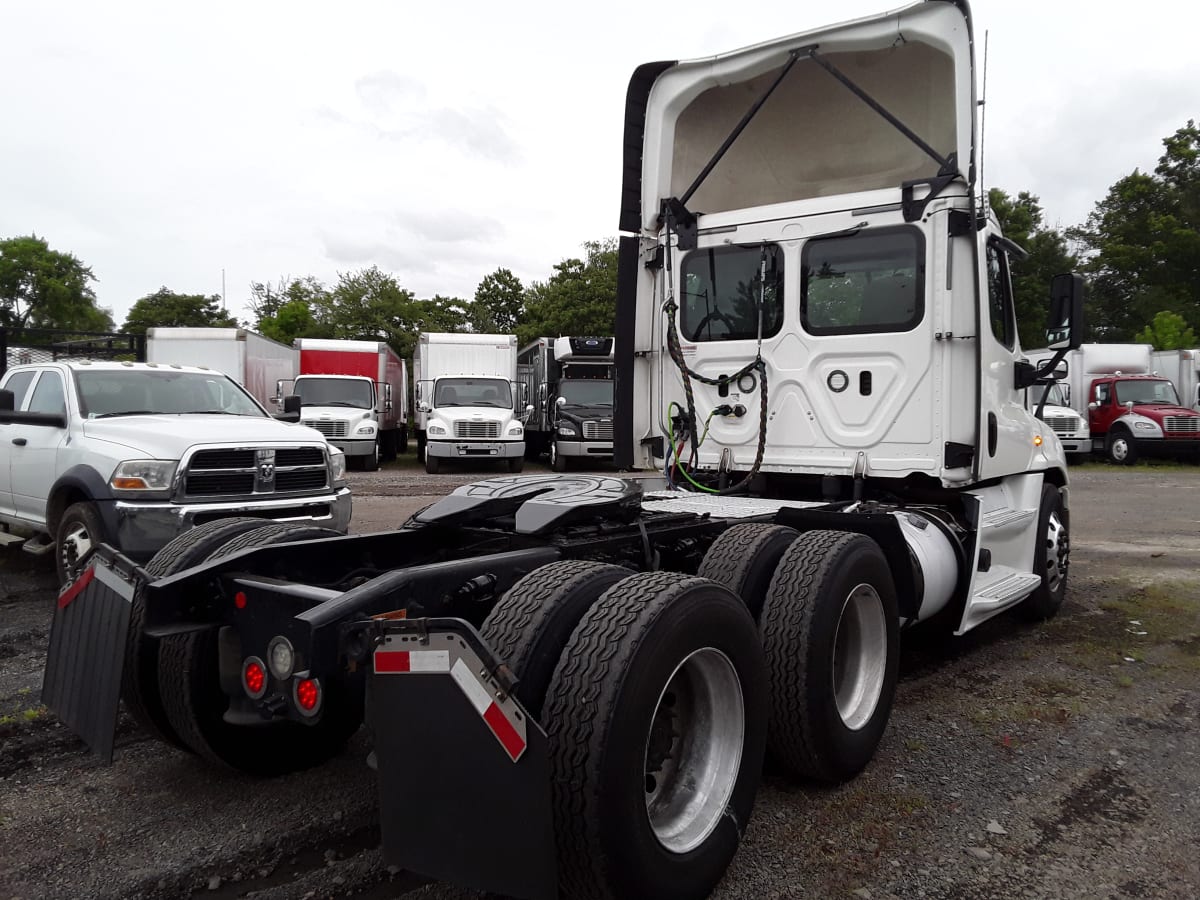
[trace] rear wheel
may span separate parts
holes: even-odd
[[[275,721],[254,726],[230,724],[223,719],[230,700],[221,687],[218,628],[163,639],[160,649],[160,689],[169,722],[184,743],[203,758],[252,774],[271,776],[318,765],[336,754],[362,723],[362,693],[336,680],[324,685],[323,715],[316,724],[307,725],[292,721]],[[338,535],[330,529],[299,523],[277,523],[240,536],[217,548],[210,558],[217,559],[250,548]]]
[[[1122,465],[1131,465],[1135,463],[1138,457],[1137,450],[1130,432],[1122,428],[1117,428],[1109,433],[1106,443],[1106,453],[1109,460],[1115,464]]]
[[[1063,507],[1061,490],[1053,484],[1045,484],[1043,488],[1038,524],[1034,563],[1034,572],[1041,576],[1042,581],[1036,590],[1020,604],[1018,608],[1022,616],[1035,622],[1051,618],[1057,614],[1065,598],[1070,552],[1068,511]]]
[[[95,505],[90,502],[79,502],[69,506],[64,512],[56,530],[56,567],[60,588],[74,581],[83,571],[98,545],[104,539],[103,524]]]
[[[519,679],[516,696],[535,719],[540,717],[545,694],[564,647],[581,618],[607,589],[634,573],[624,567],[597,562],[569,560],[541,566],[518,581],[493,608],[481,625],[480,632],[493,650],[512,669]]]
[[[564,650],[547,694],[543,719],[549,734],[555,831],[558,844],[560,891],[564,896],[595,898],[703,898],[715,887],[735,853],[758,789],[765,739],[765,688],[762,652],[752,619],[741,600],[725,587],[704,579],[664,571],[634,575],[608,589],[584,616]]]
[[[898,671],[898,613],[896,593],[885,557],[876,542],[864,536],[845,532],[817,530],[801,534],[781,556],[759,620],[770,683],[770,718],[768,743],[772,756],[794,774],[833,783],[849,779],[869,763],[882,737],[891,711]]]
[[[126,643],[121,693],[126,709],[135,721],[158,739],[184,749],[190,749],[178,736],[168,719],[160,696],[158,655],[160,640],[143,634],[146,616],[146,598],[144,585],[140,580],[132,598],[128,636]],[[236,537],[271,524],[269,520],[243,517],[218,520],[202,524],[179,535],[158,551],[145,567],[147,574],[158,577],[175,574],[203,562],[219,547]]]
[[[742,597],[754,618],[758,620],[773,575],[781,557],[799,534],[795,529],[784,526],[755,523],[746,523],[733,526],[721,534],[705,554],[697,574],[725,585]]]

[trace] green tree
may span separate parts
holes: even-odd
[[[52,250],[44,239],[29,234],[0,241],[0,324],[12,327],[52,328],[86,331],[111,331],[113,324],[110,312],[98,307],[91,284],[95,279],[91,270],[72,254]]]
[[[1086,247],[1090,255],[1086,269],[1091,279],[1089,317],[1094,335],[1108,341],[1130,340],[1162,311],[1176,312],[1193,329],[1200,328],[1200,130],[1191,122],[1163,141],[1165,150],[1153,175],[1136,170],[1116,182],[1096,205],[1085,224],[1069,233]]]
[[[230,327],[238,324],[235,318],[220,308],[220,295],[201,295],[177,294],[164,286],[157,291],[139,299],[132,306],[121,329],[124,333],[143,334],[151,327]]]
[[[514,333],[524,314],[525,290],[520,280],[508,268],[499,268],[494,272],[484,277],[477,288],[469,311],[469,321],[473,331],[480,333]]]
[[[554,274],[545,282],[534,282],[526,292],[525,301],[526,316],[515,330],[522,345],[542,335],[609,335],[613,332],[616,307],[617,263],[618,252],[616,239],[585,242],[585,259],[568,258],[554,266]]]
[[[1045,344],[1045,326],[1049,302],[1051,281],[1055,275],[1074,271],[1078,266],[1078,259],[1069,251],[1065,235],[1057,229],[1044,227],[1044,215],[1037,196],[1023,190],[1014,198],[1002,190],[994,188],[989,191],[989,203],[1006,237],[1018,244],[1029,254],[1025,260],[1014,261],[1012,274],[1014,299],[1020,345],[1026,348],[1037,348]]]
[[[324,285],[316,278],[309,276],[305,278],[282,278],[276,286],[266,282],[251,282],[251,298],[247,304],[254,315],[254,328],[265,336],[289,345],[301,337],[333,337],[333,326],[319,322],[315,310],[328,306],[328,293]]]
[[[1135,336],[1135,341],[1141,343],[1150,343],[1158,350],[1170,350],[1191,348],[1195,346],[1196,339],[1194,330],[1188,326],[1182,316],[1168,310],[1162,310],[1155,315],[1153,321]]]

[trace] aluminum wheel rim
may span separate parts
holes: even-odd
[[[1112,454],[1115,460],[1119,462],[1123,462],[1127,459],[1129,450],[1127,442],[1122,436],[1114,439],[1112,447]]]
[[[703,843],[723,817],[737,781],[743,749],[745,714],[741,682],[728,656],[713,647],[692,652],[675,669],[659,697],[651,721],[644,757],[646,810],[653,833],[665,850],[682,855]]]
[[[1046,585],[1052,593],[1058,591],[1066,577],[1069,561],[1069,537],[1067,529],[1056,509],[1048,518],[1045,540],[1046,550],[1046,568],[1045,575]]]
[[[849,730],[860,730],[870,721],[882,694],[887,662],[887,624],[882,602],[876,589],[868,584],[860,584],[850,592],[843,607],[835,638],[832,666],[835,703],[842,722]]]
[[[79,523],[70,529],[64,537],[59,548],[60,557],[62,561],[64,570],[71,581],[78,575],[79,567],[90,555],[94,549],[91,537],[85,525]]]

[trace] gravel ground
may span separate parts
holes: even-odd
[[[834,790],[794,784],[768,772],[741,850],[717,892],[717,898],[847,898],[1179,897],[1200,895],[1200,524],[1200,471],[1184,468],[1117,468],[1089,465],[1072,469],[1072,572],[1066,605],[1052,623],[1029,627],[1006,615],[957,640],[913,632],[905,638],[896,708],[877,758],[859,778]],[[460,898],[476,896],[386,870],[379,861],[372,775],[362,762],[367,748],[361,734],[336,761],[302,774],[262,782],[223,772],[149,741],[122,718],[115,765],[102,767],[38,705],[38,695],[54,593],[52,565],[9,550],[0,553],[0,897],[43,898],[113,897]],[[475,474],[426,475],[410,464],[354,475],[356,533],[387,529]]]

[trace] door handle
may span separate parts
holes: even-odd
[[[19,446],[25,446],[28,440],[22,437],[12,438],[12,444]]]

